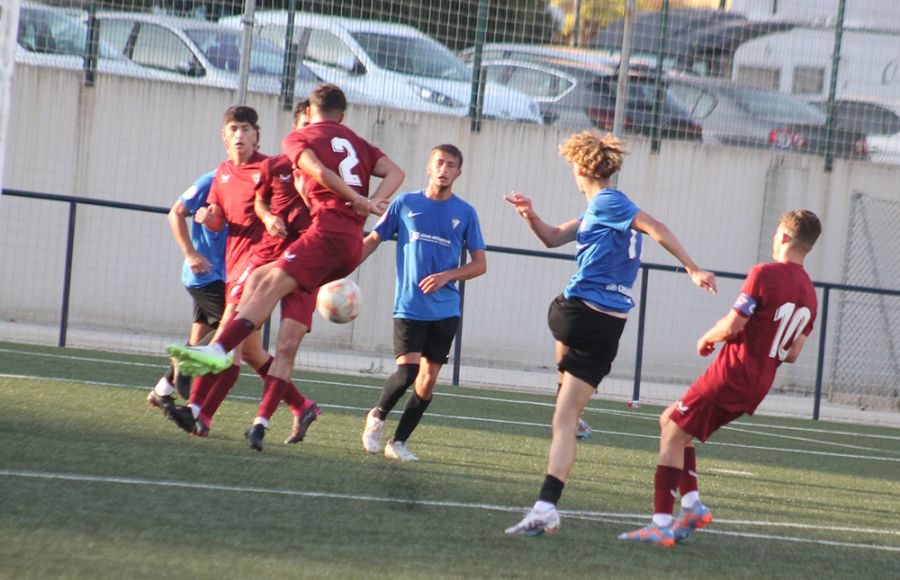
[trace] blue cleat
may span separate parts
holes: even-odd
[[[673,531],[672,526],[664,527],[659,527],[652,523],[651,524],[637,530],[619,535],[617,539],[628,541],[653,544],[662,546],[671,547],[675,545],[675,537]]]
[[[672,528],[676,541],[681,541],[687,539],[695,529],[700,529],[706,526],[714,520],[711,511],[704,505],[698,499],[691,508],[686,508],[682,507],[678,515],[674,520]]]

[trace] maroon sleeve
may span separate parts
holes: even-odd
[[[300,131],[294,130],[285,137],[282,142],[282,149],[293,167],[298,167],[298,160],[304,151],[308,148],[308,144]]]
[[[273,173],[271,167],[274,157],[267,157],[260,165],[260,177],[255,186],[255,194],[263,200],[267,204],[271,203],[272,193],[272,186],[271,181]]]

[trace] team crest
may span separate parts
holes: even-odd
[[[221,177],[221,182],[223,183],[227,183],[230,181],[231,175],[229,174],[223,174]]]
[[[454,229],[458,228],[456,227],[462,222],[457,218],[452,218],[451,220],[452,228]]]
[[[260,179],[260,173],[258,172],[256,172],[251,175],[254,184],[258,184]]]

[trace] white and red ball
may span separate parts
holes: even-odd
[[[355,282],[347,278],[343,278],[331,282],[322,286],[319,290],[317,300],[317,309],[321,316],[332,322],[339,323],[349,323],[359,315],[362,299],[361,290]]]

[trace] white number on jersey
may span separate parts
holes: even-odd
[[[788,350],[787,345],[791,344],[794,340],[806,326],[811,317],[811,313],[809,309],[805,307],[797,309],[795,303],[787,302],[780,306],[777,310],[774,316],[774,320],[780,322],[769,353],[769,357],[776,358],[781,361],[785,360],[788,354]]]
[[[336,137],[331,140],[332,150],[339,153],[344,151],[347,155],[344,160],[340,163],[339,168],[340,177],[347,185],[354,186],[362,186],[362,182],[359,176],[353,173],[353,169],[359,162],[356,152],[351,143],[347,139]]]

